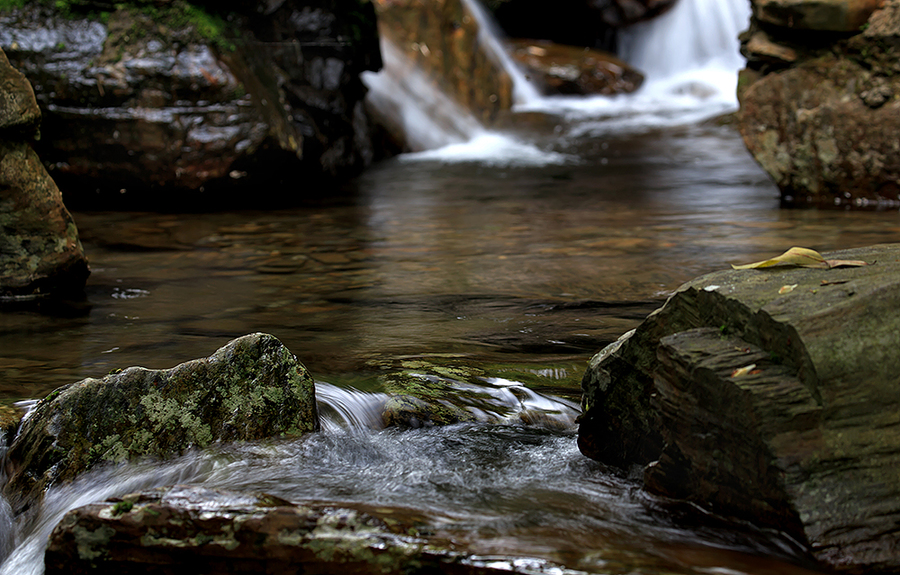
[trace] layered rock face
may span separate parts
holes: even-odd
[[[233,341],[208,358],[191,361],[167,370],[154,370],[132,367],[101,379],[90,378],[61,388],[41,400],[22,425],[7,454],[9,479],[4,488],[4,494],[16,513],[21,513],[40,500],[47,487],[57,482],[67,481],[95,466],[144,457],[168,458],[192,448],[202,448],[219,441],[245,441],[300,434],[318,430],[319,426],[313,381],[303,365],[273,335],[251,334]]]
[[[869,262],[868,266],[826,269],[782,267],[754,270],[730,270],[703,276],[681,287],[662,308],[593,359],[583,381],[585,411],[579,430],[579,446],[584,454],[607,463],[644,466],[644,485],[650,490],[694,502],[720,514],[740,517],[788,532],[829,568],[853,573],[900,572],[898,524],[900,517],[900,389],[896,384],[900,366],[900,328],[893,322],[900,302],[900,245],[893,244],[834,253],[829,258]]]
[[[742,37],[742,50],[748,61],[738,88],[740,103],[739,127],[749,150],[780,187],[784,206],[900,208],[900,166],[896,134],[900,127],[900,83],[897,63],[900,51],[900,1],[878,0],[811,2],[796,0],[754,0],[751,27]]]
[[[42,295],[77,292],[83,288],[90,272],[74,221],[64,205],[58,188],[45,169],[31,145],[39,133],[41,114],[28,80],[9,63],[4,53],[0,49],[0,230],[0,298],[29,298]]]
[[[38,2],[0,14],[0,45],[33,82],[45,119],[40,154],[72,201],[86,202],[97,194],[107,202],[139,196],[140,203],[162,203],[175,197],[183,203],[205,191],[220,193],[251,182],[292,184],[267,195],[303,197],[318,181],[353,175],[373,159],[370,129],[362,101],[365,90],[359,79],[360,72],[381,66],[373,11],[368,4],[340,0],[255,2],[200,6],[179,0],[162,4],[118,4],[112,13],[108,4],[79,3],[93,13],[66,12]]]

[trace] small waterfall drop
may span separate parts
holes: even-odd
[[[636,93],[613,96],[541,96],[504,50],[500,34],[488,13],[474,0],[462,0],[467,8],[479,21],[479,41],[495,54],[514,81],[514,113],[537,113],[559,118],[553,139],[579,138],[693,123],[736,110],[737,73],[745,62],[739,52],[738,35],[749,25],[750,7],[746,0],[679,0],[671,10],[659,17],[622,31],[620,57],[646,74],[646,82]],[[402,156],[409,160],[472,161],[490,165],[537,165],[569,163],[578,159],[554,150],[559,146],[552,142],[540,146],[524,141],[529,135],[520,133],[513,137],[486,128],[471,115],[435,89],[396,48],[382,42],[386,68],[377,74],[367,73],[362,77],[370,89],[370,101],[377,110],[392,109],[391,115],[399,120],[415,154]]]

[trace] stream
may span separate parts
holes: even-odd
[[[170,483],[198,483],[213,487],[267,491],[294,501],[362,502],[425,512],[439,529],[482,556],[539,558],[581,573],[801,573],[810,568],[796,546],[779,534],[736,525],[643,493],[634,478],[582,457],[574,442],[580,377],[591,355],[635,325],[685,280],[737,263],[757,261],[799,244],[824,251],[898,240],[900,228],[896,213],[779,210],[777,191],[749,156],[732,126],[707,123],[644,133],[588,139],[567,148],[584,160],[571,163],[497,167],[475,162],[396,158],[375,167],[322,203],[274,212],[216,212],[205,214],[75,213],[93,269],[84,300],[40,309],[5,309],[0,330],[0,394],[5,402],[41,397],[60,385],[132,365],[161,368],[210,354],[232,338],[258,330],[274,334],[300,358],[316,378],[324,431],[300,441],[268,446],[230,447],[186,456],[163,466],[140,463],[87,475],[74,484],[51,489],[37,525],[18,531],[0,508],[8,547],[16,547],[0,574],[40,573],[45,537],[66,510],[109,496]],[[381,428],[378,373],[412,360],[478,367],[490,375],[464,384],[511,388],[534,409],[571,414],[561,426],[528,425],[521,420],[402,431]]]
[[[0,575],[40,574],[47,535],[67,510],[114,495],[175,483],[264,491],[294,501],[358,503],[403,509],[426,517],[434,532],[451,538],[473,554],[522,573],[804,574],[818,572],[797,544],[780,533],[729,521],[641,491],[638,470],[613,470],[580,455],[575,442],[581,376],[591,355],[636,325],[682,283],[701,274],[777,255],[795,245],[824,251],[899,241],[900,225],[896,212],[790,211],[780,209],[777,189],[752,159],[728,117],[716,116],[735,107],[729,100],[696,101],[692,105],[655,108],[646,95],[588,108],[583,101],[526,102],[521,109],[523,121],[503,135],[481,131],[458,143],[382,161],[351,182],[322,192],[319,200],[276,211],[218,211],[212,198],[207,213],[76,212],[74,216],[93,270],[83,300],[24,306],[4,304],[0,321],[0,404],[39,399],[58,386],[135,365],[161,369],[210,354],[235,337],[258,331],[274,334],[303,362],[316,379],[323,431],[292,441],[220,446],[165,462],[138,462],[92,471],[72,483],[50,488],[36,521],[18,525],[0,498]],[[457,384],[485,389],[510,416],[500,421],[404,430],[382,428],[380,373],[414,364],[477,368],[483,375]]]

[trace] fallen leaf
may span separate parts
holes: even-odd
[[[780,265],[791,265],[804,267],[823,268],[830,267],[823,257],[817,252],[810,249],[798,247],[793,247],[779,256],[771,259],[744,265],[732,265],[733,269],[739,270],[744,269],[754,269],[765,268]]]
[[[838,267],[853,267],[869,265],[867,262],[855,260],[825,260],[823,256],[814,250],[800,247],[793,247],[779,256],[771,259],[744,265],[731,265],[734,270],[767,268],[780,265],[827,269]]]
[[[833,285],[837,285],[847,283],[851,280],[837,280],[833,281],[825,280],[821,280],[821,285],[824,286]]]
[[[749,365],[736,369],[731,373],[731,377],[734,378],[746,375],[752,372],[756,368],[756,364],[749,364]]]
[[[794,290],[798,285],[799,284],[794,284],[790,285],[785,285],[780,288],[778,292],[780,294],[785,294],[790,292]]]
[[[866,262],[858,260],[826,260],[826,262],[830,268],[843,267],[857,267],[871,265]]]

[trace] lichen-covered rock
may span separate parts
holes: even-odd
[[[355,174],[374,159],[369,124],[363,106],[364,88],[358,74],[381,65],[372,5],[351,0],[279,1],[199,5],[185,0],[161,3],[127,2],[114,4],[68,3],[61,10],[52,3],[30,2],[20,8],[0,12],[0,43],[12,60],[32,81],[44,115],[43,137],[38,151],[72,204],[121,203],[168,208],[171,201],[207,203],[213,193],[220,204],[256,182],[258,190],[280,181],[330,181]],[[276,193],[239,199],[243,204],[284,199],[284,186]],[[79,7],[109,10],[102,18]],[[295,194],[308,193],[312,186],[294,186]]]
[[[8,134],[17,132],[21,133],[24,138],[31,139],[39,129],[41,115],[31,85],[23,74],[10,65],[4,52],[0,48],[0,133]]]
[[[73,293],[82,289],[90,272],[74,221],[63,203],[61,193],[31,146],[32,139],[37,135],[40,113],[29,83],[22,74],[10,65],[4,53],[0,49],[0,231],[0,299],[30,297],[59,293]]]
[[[878,209],[900,207],[900,170],[893,159],[898,152],[895,133],[900,128],[898,66],[900,51],[900,0],[810,2],[803,0],[753,0],[754,11],[749,30],[742,37],[742,50],[747,59],[747,67],[741,74],[738,91],[741,106],[738,125],[749,150],[780,188],[784,206],[844,207]]]
[[[740,517],[788,532],[829,568],[850,572],[900,572],[898,523],[900,519],[900,353],[900,328],[895,310],[900,306],[900,243],[826,254],[827,259],[860,260],[872,265],[826,269],[782,267],[716,272],[687,283],[633,331],[595,357],[583,379],[585,413],[579,429],[579,445],[587,456],[620,465],[645,465],[644,484],[650,490],[694,502],[720,514]]]
[[[202,448],[219,441],[241,441],[298,435],[319,429],[314,384],[304,366],[273,336],[259,333],[237,338],[208,358],[189,361],[166,371],[132,367],[100,379],[90,378],[58,389],[39,402],[23,424],[7,455],[11,475],[4,492],[16,511],[20,512],[40,498],[44,489],[55,482],[66,481],[99,464],[121,462],[128,459],[146,457],[167,458],[193,448]]]
[[[187,568],[199,573],[324,573],[363,574],[450,573],[457,575],[506,573],[510,571],[483,566],[453,549],[451,543],[418,532],[415,522],[401,519],[406,512],[381,511],[387,520],[378,517],[379,511],[348,507],[295,505],[270,495],[216,491],[199,487],[178,486],[127,495],[122,498],[93,504],[69,512],[53,531],[45,556],[46,574],[184,573]]]

